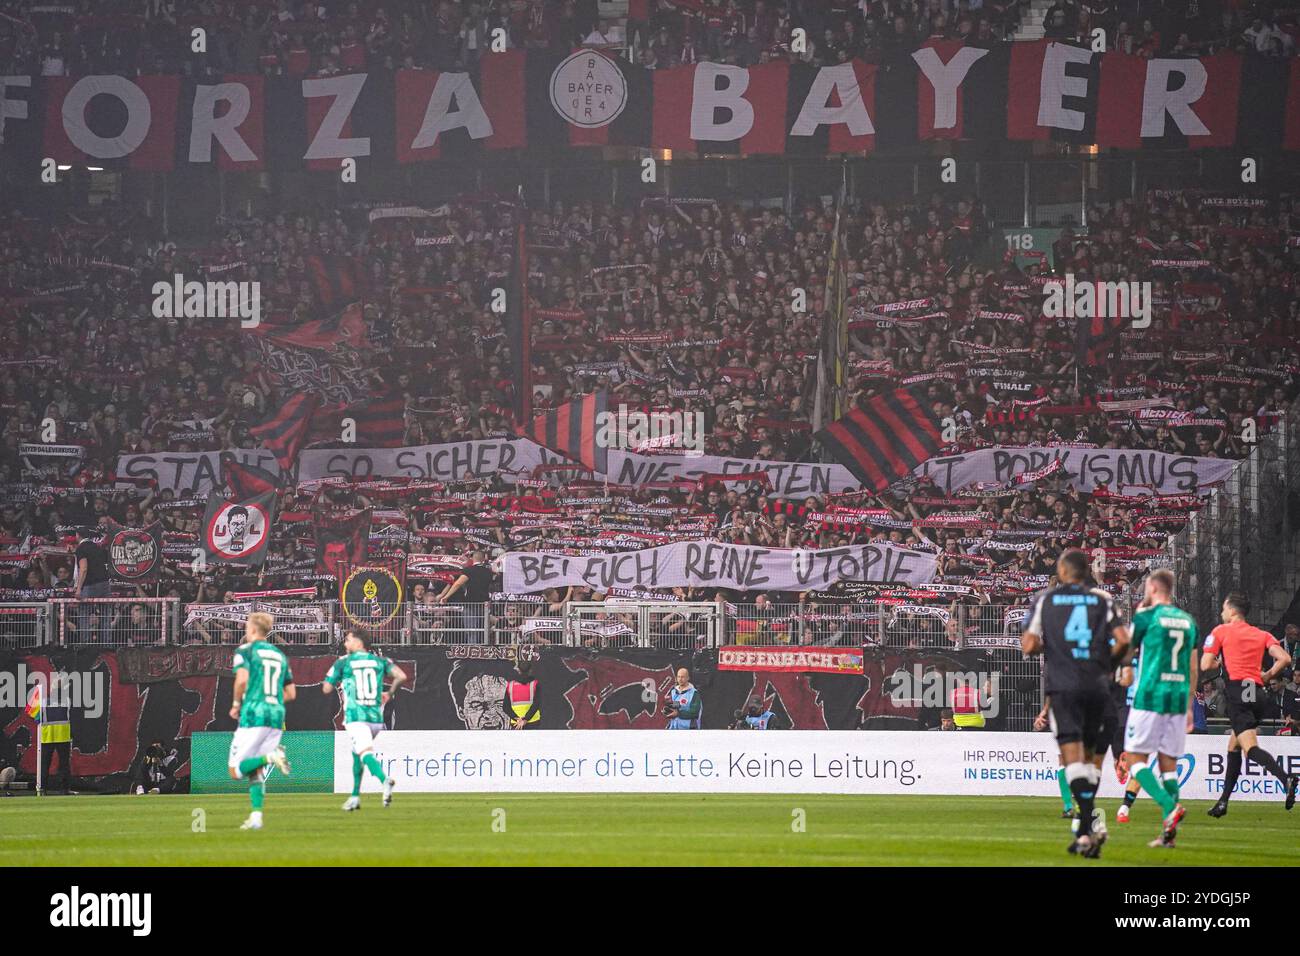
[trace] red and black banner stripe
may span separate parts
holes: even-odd
[[[941,446],[942,424],[919,395],[908,389],[898,389],[871,398],[864,407],[856,408],[834,422],[815,436],[837,461],[849,469],[866,488],[878,492],[910,474],[917,465],[939,453]]]
[[[355,429],[355,443],[362,447],[399,447],[404,443],[406,430],[405,415],[406,406],[404,396],[394,391],[365,401],[349,405],[318,409],[313,415],[308,437],[309,441],[338,441],[343,432],[343,421],[350,418]]]
[[[520,431],[523,435],[550,449],[582,464],[595,473],[605,473],[608,469],[608,444],[597,439],[603,417],[607,410],[607,392],[602,391],[574,400],[535,418],[531,426]]]
[[[310,428],[312,417],[319,403],[319,399],[314,393],[304,392],[292,396],[266,421],[249,429],[250,433],[261,441],[263,445],[274,454],[281,469],[286,472],[291,469],[299,451],[306,439]]]
[[[1096,315],[1090,317],[1086,316],[1078,318],[1076,350],[1077,359],[1082,365],[1093,366],[1105,364],[1108,352],[1124,329],[1128,326],[1130,319],[1118,316]]]
[[[777,61],[745,68],[705,62],[652,71],[593,49],[562,56],[544,51],[515,50],[485,55],[471,71],[384,70],[309,77],[226,75],[207,83],[176,75],[56,77],[11,76],[0,79],[0,141],[6,161],[38,169],[40,158],[165,172],[182,165],[212,165],[225,170],[339,169],[345,159],[374,168],[470,156],[486,151],[616,145],[742,155],[861,153],[907,147],[931,138],[982,142],[1059,140],[1126,149],[1236,147],[1262,150],[1300,147],[1300,59],[1245,56],[1229,51],[1201,57],[1149,58],[1045,40],[976,48],[939,40],[873,64],[853,61],[821,67]]]
[[[354,258],[340,255],[322,255],[316,254],[305,257],[304,264],[306,273],[322,311],[328,314],[338,313],[345,306],[357,301],[362,295],[364,272],[360,261]]]
[[[280,490],[280,480],[278,476],[257,466],[240,461],[233,454],[224,453],[221,458],[223,480],[233,493],[236,499],[246,499]]]

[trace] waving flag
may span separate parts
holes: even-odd
[[[39,719],[42,707],[41,684],[36,684],[28,698],[26,709],[26,715],[34,719]]]
[[[273,452],[282,471],[289,472],[307,436],[313,415],[319,403],[319,399],[314,393],[297,393],[289,398],[268,420],[250,429],[250,433],[261,440],[264,447]]]
[[[864,407],[854,409],[815,435],[825,449],[840,463],[847,467],[863,485],[873,491],[880,491],[910,474],[917,465],[938,453],[943,443],[941,422],[918,395],[907,389],[899,389],[871,398]]]
[[[521,434],[554,451],[580,462],[593,472],[602,473],[607,471],[608,448],[596,440],[600,421],[607,408],[607,391],[602,391],[574,400],[535,418],[531,426],[521,430]]]
[[[249,498],[279,490],[281,482],[280,477],[262,468],[242,462],[230,453],[222,453],[221,460],[223,481],[232,491],[237,499]]]
[[[403,443],[406,431],[405,411],[406,407],[405,398],[400,392],[391,391],[351,405],[319,408],[312,419],[309,441],[339,441],[343,419],[351,418],[355,425],[355,439],[358,445],[365,447],[400,447]]]

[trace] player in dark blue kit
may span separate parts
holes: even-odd
[[[1104,821],[1094,830],[1094,802],[1101,777],[1100,766],[1108,742],[1105,735],[1114,669],[1127,650],[1129,638],[1109,593],[1087,586],[1089,567],[1086,553],[1072,548],[1061,555],[1056,566],[1059,585],[1036,596],[1022,636],[1022,650],[1027,654],[1044,654],[1044,694],[1050,698],[1050,724],[1060,746],[1061,759],[1078,811],[1078,832],[1068,851],[1090,858],[1098,857],[1105,838]]]

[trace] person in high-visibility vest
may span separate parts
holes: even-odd
[[[951,708],[953,713],[953,721],[958,728],[967,729],[976,729],[985,727],[985,718],[980,706],[978,690],[973,681],[960,677],[952,692]]]
[[[48,699],[41,702],[38,716],[41,752],[42,790],[50,791],[51,767],[54,756],[58,754],[61,783],[60,791],[64,794],[70,793],[71,743],[70,710],[67,689],[58,672],[51,672],[48,684]]]
[[[536,726],[540,719],[540,681],[534,676],[532,663],[528,661],[519,661],[516,666],[517,676],[508,682],[503,701],[508,720],[508,726],[512,729],[525,729]]]

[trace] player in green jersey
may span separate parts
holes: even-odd
[[[342,807],[346,812],[360,809],[360,791],[364,770],[368,769],[383,785],[383,806],[390,806],[395,780],[384,773],[381,762],[373,752],[373,739],[384,729],[383,707],[406,679],[404,671],[389,659],[371,650],[368,638],[355,630],[347,630],[344,640],[346,655],[335,661],[322,685],[322,691],[328,695],[340,687],[344,703],[344,725],[352,740],[353,752],[353,791]],[[392,680],[388,691],[384,691],[384,679],[391,676]]]
[[[1174,848],[1177,827],[1186,812],[1178,800],[1177,758],[1183,754],[1186,734],[1192,725],[1191,701],[1196,679],[1197,624],[1191,615],[1172,604],[1174,576],[1170,570],[1158,569],[1146,577],[1144,598],[1133,618],[1131,647],[1140,654],[1133,699],[1125,731],[1125,748],[1135,769],[1134,777],[1163,810],[1162,833],[1149,846]],[[1154,753],[1160,777],[1146,759]]]
[[[230,717],[239,721],[230,749],[228,765],[232,779],[251,779],[249,790],[252,810],[240,829],[262,829],[265,782],[271,765],[288,775],[290,768],[284,752],[279,746],[285,719],[285,704],[295,699],[296,691],[287,657],[281,649],[266,640],[274,624],[271,614],[256,612],[248,616],[245,628],[245,643],[236,650],[233,661],[234,684]]]

